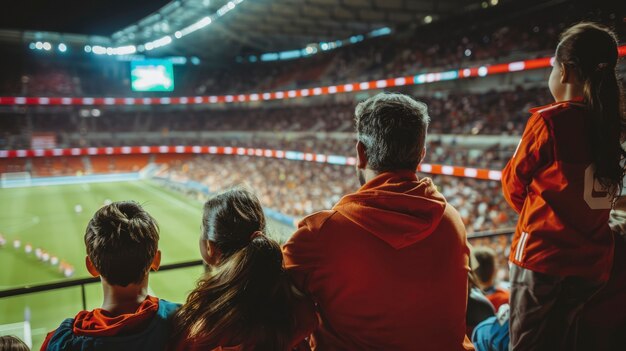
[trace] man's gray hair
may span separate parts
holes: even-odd
[[[406,95],[395,93],[380,93],[358,104],[355,110],[356,131],[358,140],[364,145],[367,158],[368,168],[378,172],[398,170],[416,170],[424,147],[429,119],[426,105]]]

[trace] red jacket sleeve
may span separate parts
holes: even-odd
[[[537,170],[550,163],[550,136],[549,131],[541,115],[537,113],[530,118],[516,151],[512,158],[507,164],[502,173],[502,186],[504,197],[516,212],[521,212],[527,193],[527,188]]]
[[[323,224],[335,211],[322,211],[308,217],[300,222],[297,230],[289,240],[283,245],[283,255],[286,269],[290,275],[292,280],[297,288],[306,295],[310,295],[309,284],[310,275],[319,267],[321,257],[323,256],[324,247],[325,243],[324,236],[320,234],[320,230]]]

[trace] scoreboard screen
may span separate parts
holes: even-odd
[[[144,92],[160,91],[165,92],[170,92],[174,90],[174,75],[172,62],[168,60],[149,59],[151,60],[131,61],[131,85],[133,91]]]

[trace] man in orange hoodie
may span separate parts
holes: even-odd
[[[357,152],[357,173],[362,186],[357,192],[344,197],[330,210],[318,212],[302,220],[296,232],[283,248],[286,266],[298,287],[317,303],[321,324],[310,340],[313,350],[474,350],[465,333],[465,319],[469,265],[465,228],[457,211],[449,205],[429,178],[417,179],[415,171],[425,154],[424,145],[429,119],[426,106],[404,95],[382,93],[365,101],[356,106]]]

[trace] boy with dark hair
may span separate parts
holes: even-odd
[[[496,254],[494,250],[488,247],[475,247],[473,250],[473,254],[479,266],[474,271],[475,275],[477,278],[477,284],[492,304],[497,312],[500,306],[504,304],[508,304],[510,295],[509,291],[503,289],[497,286],[496,281],[497,265],[496,258]]]
[[[127,201],[113,203],[98,210],[88,224],[84,238],[87,252],[86,267],[94,277],[100,276],[103,288],[104,296],[102,307],[91,311],[81,311],[73,318],[66,319],[56,330],[48,334],[41,350],[164,350],[170,335],[170,318],[177,309],[179,305],[148,295],[148,274],[150,269],[158,270],[162,254],[158,249],[159,231],[156,221],[138,203]]]

